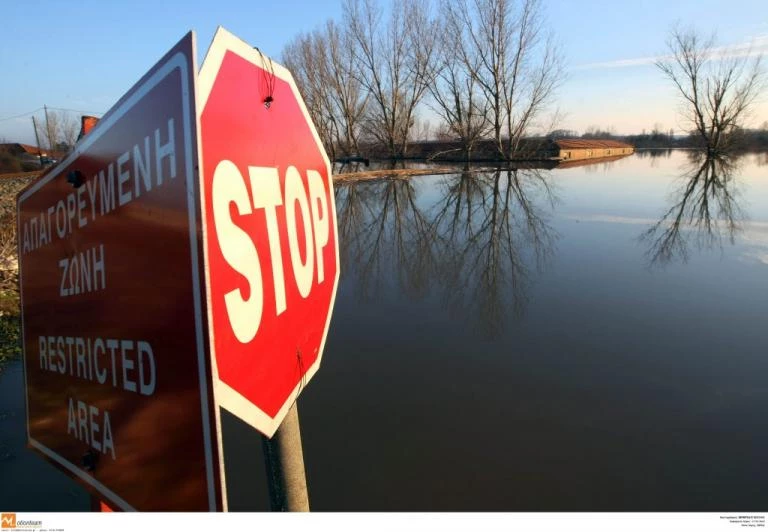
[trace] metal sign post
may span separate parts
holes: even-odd
[[[310,509],[307,489],[297,405],[294,404],[272,438],[262,437],[270,498],[270,506],[272,511],[288,512],[308,512]]]

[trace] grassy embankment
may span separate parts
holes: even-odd
[[[28,184],[33,176],[14,178],[0,177],[0,367],[7,361],[20,355],[20,336],[18,278],[16,244],[15,198],[18,191]]]

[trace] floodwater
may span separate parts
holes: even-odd
[[[323,367],[299,401],[311,499],[316,510],[689,510],[766,509],[768,502],[768,160],[765,155],[750,155],[735,161],[701,161],[684,152],[653,152],[606,163],[548,171],[488,172],[362,183],[337,187],[337,204],[343,271]]]
[[[7,511],[87,511],[89,507],[89,498],[86,492],[64,474],[26,448],[26,424],[23,369],[20,361],[15,361],[0,368],[0,509]]]
[[[693,511],[766,510],[768,486],[768,155],[748,155],[732,160],[701,160],[686,151],[639,153],[617,161],[549,170],[487,171],[338,185],[336,194],[343,269],[322,368],[304,392],[299,403],[311,507],[317,511],[421,510],[582,511]],[[225,413],[223,425],[231,510],[264,510],[268,506],[259,436]],[[46,501],[69,500],[71,510],[88,507],[57,471],[33,456],[49,472],[50,490],[0,491],[2,507],[47,509]],[[11,460],[0,458],[4,482]],[[5,371],[2,393],[15,373]]]

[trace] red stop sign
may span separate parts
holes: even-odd
[[[336,214],[329,161],[290,73],[236,37],[219,29],[199,74],[199,95],[204,221],[204,235],[216,403],[271,437],[299,393],[319,367],[339,277],[339,265]]]

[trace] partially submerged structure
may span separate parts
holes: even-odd
[[[509,161],[556,161],[585,160],[628,155],[634,153],[634,146],[625,142],[610,139],[555,138],[534,137],[521,140]],[[425,159],[429,161],[462,162],[467,160],[466,148],[460,140],[438,140],[414,142],[409,144],[405,159]],[[486,161],[503,162],[508,160],[500,156],[498,145],[492,139],[481,139],[474,144],[469,158],[475,162]],[[387,160],[388,156],[384,147],[372,144],[363,146],[364,153],[373,160]]]
[[[578,139],[565,138],[547,140],[544,145],[540,148],[540,153],[546,157],[556,159],[561,161],[578,160],[612,157],[624,155],[628,155],[634,153],[634,146],[627,143],[611,139]]]
[[[556,161],[553,168],[562,169],[579,167],[591,165],[609,164],[629,156],[631,154],[624,154],[622,155],[618,155],[605,157],[595,158],[594,157],[586,159],[567,159]]]

